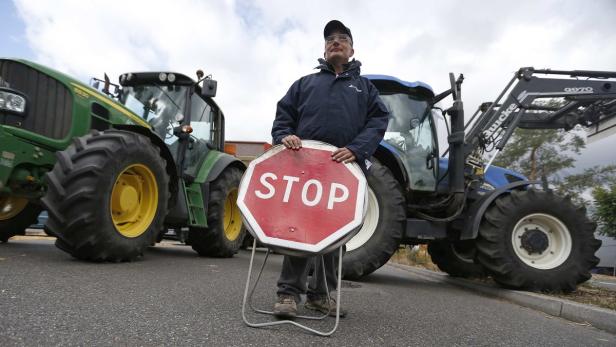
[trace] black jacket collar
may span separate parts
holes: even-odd
[[[353,59],[348,63],[343,65],[344,70],[342,74],[347,73],[359,76],[360,72],[361,62],[357,60]],[[318,58],[319,65],[314,69],[319,69],[322,71],[327,71],[336,74],[334,69],[332,65],[323,58]]]

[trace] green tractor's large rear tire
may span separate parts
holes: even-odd
[[[50,215],[46,227],[57,238],[56,246],[79,259],[95,261],[129,261],[141,256],[147,247],[155,242],[156,235],[163,227],[164,218],[168,212],[169,188],[169,178],[165,168],[166,164],[158,149],[147,137],[127,131],[111,130],[103,132],[97,132],[75,139],[74,143],[65,150],[57,153],[58,160],[53,170],[47,175],[48,191],[42,200]]]
[[[374,161],[367,178],[369,186],[368,209],[362,228],[346,245],[346,252],[343,258],[343,278],[351,280],[356,280],[375,271],[389,261],[394,252],[398,249],[406,225],[405,202],[400,185],[389,169],[373,159]]]
[[[531,189],[526,191],[513,191],[509,194],[497,198],[485,214],[479,230],[477,242],[478,260],[490,273],[497,282],[507,287],[553,292],[569,292],[575,290],[577,284],[584,282],[591,277],[590,270],[598,264],[599,260],[594,254],[602,243],[593,236],[596,224],[587,219],[584,207],[576,208],[569,199],[560,197],[549,191],[540,191]]]
[[[202,256],[221,257],[232,257],[240,248],[246,233],[246,230],[242,222],[240,211],[237,205],[238,188],[242,175],[242,170],[235,167],[228,167],[211,183],[208,201],[207,214],[208,228],[190,228],[188,238],[188,242],[197,253]]]
[[[10,237],[17,235],[23,235],[26,228],[37,221],[37,218],[41,211],[40,207],[29,202],[26,198],[6,197],[0,197],[0,242],[7,242]]]

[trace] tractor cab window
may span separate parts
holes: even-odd
[[[381,94],[381,98],[390,112],[391,116],[384,138],[385,141],[396,149],[397,154],[402,161],[410,179],[410,186],[413,190],[430,191],[435,191],[438,164],[437,147],[433,119],[427,102],[407,94],[398,93],[394,94]]]
[[[191,134],[190,143],[186,152],[185,165],[187,172],[195,174],[199,164],[209,150],[209,148],[214,148],[211,144],[212,140],[212,130],[213,110],[211,106],[195,93],[192,95],[191,102],[190,124],[193,129]]]
[[[149,84],[145,85],[129,86],[123,88],[119,100],[122,104],[149,123],[152,127],[153,131],[157,134],[170,146],[174,144],[178,139],[173,133],[173,128],[180,125],[184,118],[184,113],[187,95],[188,95],[188,87],[184,86],[166,85]]]
[[[193,129],[192,136],[203,141],[207,142],[211,142],[211,131],[212,127],[213,111],[211,106],[206,103],[203,99],[196,95],[193,95],[191,102],[191,119],[190,123]]]

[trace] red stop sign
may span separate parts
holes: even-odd
[[[274,147],[270,150],[251,162],[240,184],[238,198],[238,204],[248,227],[262,244],[316,253],[331,245],[361,226],[365,214],[367,182],[358,164],[344,164],[333,161],[330,154],[337,148],[318,141],[302,141],[302,148],[296,151],[287,149],[282,145]]]

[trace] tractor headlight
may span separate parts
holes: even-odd
[[[22,96],[18,94],[4,90],[0,90],[0,109],[2,110],[11,111],[17,113],[23,114],[25,112],[26,104],[26,99]]]
[[[167,79],[167,74],[163,72],[162,71],[159,75],[159,79],[161,82],[165,82]]]

